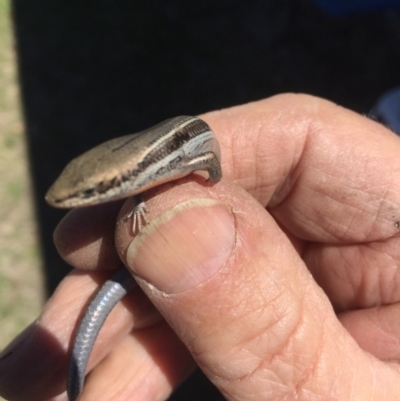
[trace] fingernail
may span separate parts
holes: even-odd
[[[56,337],[46,329],[45,330],[37,320],[26,329],[5,349],[1,355],[0,364],[0,395],[6,399],[48,399],[60,385],[65,374],[65,349]]]
[[[152,220],[134,240],[128,248],[127,261],[133,272],[161,291],[170,294],[183,292],[191,289],[207,281],[222,268],[232,252],[235,242],[235,222],[233,214],[226,204],[210,199],[195,199],[179,205]]]
[[[0,363],[7,358],[14,354],[14,352],[20,348],[31,336],[35,328],[35,322],[30,325],[24,330],[1,352],[0,357]]]
[[[8,394],[15,394],[15,386],[21,385],[10,380],[9,376],[14,377],[13,373],[18,367],[21,372],[22,370],[25,376],[27,374],[28,368],[25,372],[25,366],[21,367],[21,366],[16,367],[15,360],[18,360],[19,351],[24,348],[25,345],[29,340],[32,336],[36,326],[35,322],[29,326],[22,332],[1,352],[0,357],[0,395],[6,399],[8,399]]]

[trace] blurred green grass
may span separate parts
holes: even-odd
[[[41,262],[36,237],[35,224],[30,187],[28,159],[26,154],[23,124],[20,109],[16,62],[9,0],[0,0],[0,184],[0,334],[0,351],[4,348],[14,336],[37,317],[43,301],[42,281],[40,266]]]

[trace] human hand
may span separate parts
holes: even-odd
[[[121,202],[71,211],[56,230],[55,241],[62,257],[77,268],[63,281],[37,321],[9,348],[5,350],[0,361],[0,393],[12,401],[48,400],[64,391],[68,351],[77,319],[92,293],[109,273],[101,269],[119,267],[119,256],[134,272],[143,291],[136,289],[112,312],[97,340],[89,364],[91,371],[80,400],[164,400],[198,364],[228,400],[398,400],[400,396],[399,344],[400,330],[399,230],[400,226],[400,139],[379,124],[321,99],[303,95],[281,95],[263,101],[203,115],[218,136],[222,148],[223,176],[222,182],[210,187],[193,176],[159,187],[146,193],[150,224],[133,240],[129,222],[124,218],[133,207],[130,199],[121,207]],[[57,400],[67,399],[64,392]]]

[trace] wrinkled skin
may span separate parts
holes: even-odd
[[[65,381],[68,353],[78,318],[97,286],[123,261],[137,278],[141,289],[137,288],[113,311],[100,334],[89,363],[90,373],[81,400],[146,401],[165,400],[198,364],[229,401],[264,400],[400,400],[400,394],[400,237],[400,139],[380,124],[324,100],[304,95],[287,94],[201,116],[217,133],[222,149],[223,180],[214,186],[206,185],[203,178],[196,174],[145,193],[150,223],[135,240],[127,216],[132,208],[132,200],[70,211],[55,231],[55,243],[62,257],[76,269],[64,279],[36,322],[3,352],[0,362],[0,394],[12,401],[66,400]]]

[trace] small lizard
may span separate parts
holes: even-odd
[[[60,208],[70,208],[94,205],[137,195],[157,185],[183,177],[197,170],[206,170],[209,175],[207,182],[216,183],[221,179],[220,150],[219,144],[214,133],[204,121],[196,117],[180,116],[165,121],[144,131],[110,140],[93,148],[70,162],[47,192],[45,199],[52,206]],[[106,318],[113,308],[137,283],[127,269],[123,267],[117,271],[105,282],[92,299],[79,324],[73,344],[68,370],[67,385],[67,392],[70,401],[76,401],[82,392],[88,360],[98,334]],[[137,220],[140,231],[142,217],[146,222],[144,202],[140,202],[133,211],[133,228],[135,231]]]

